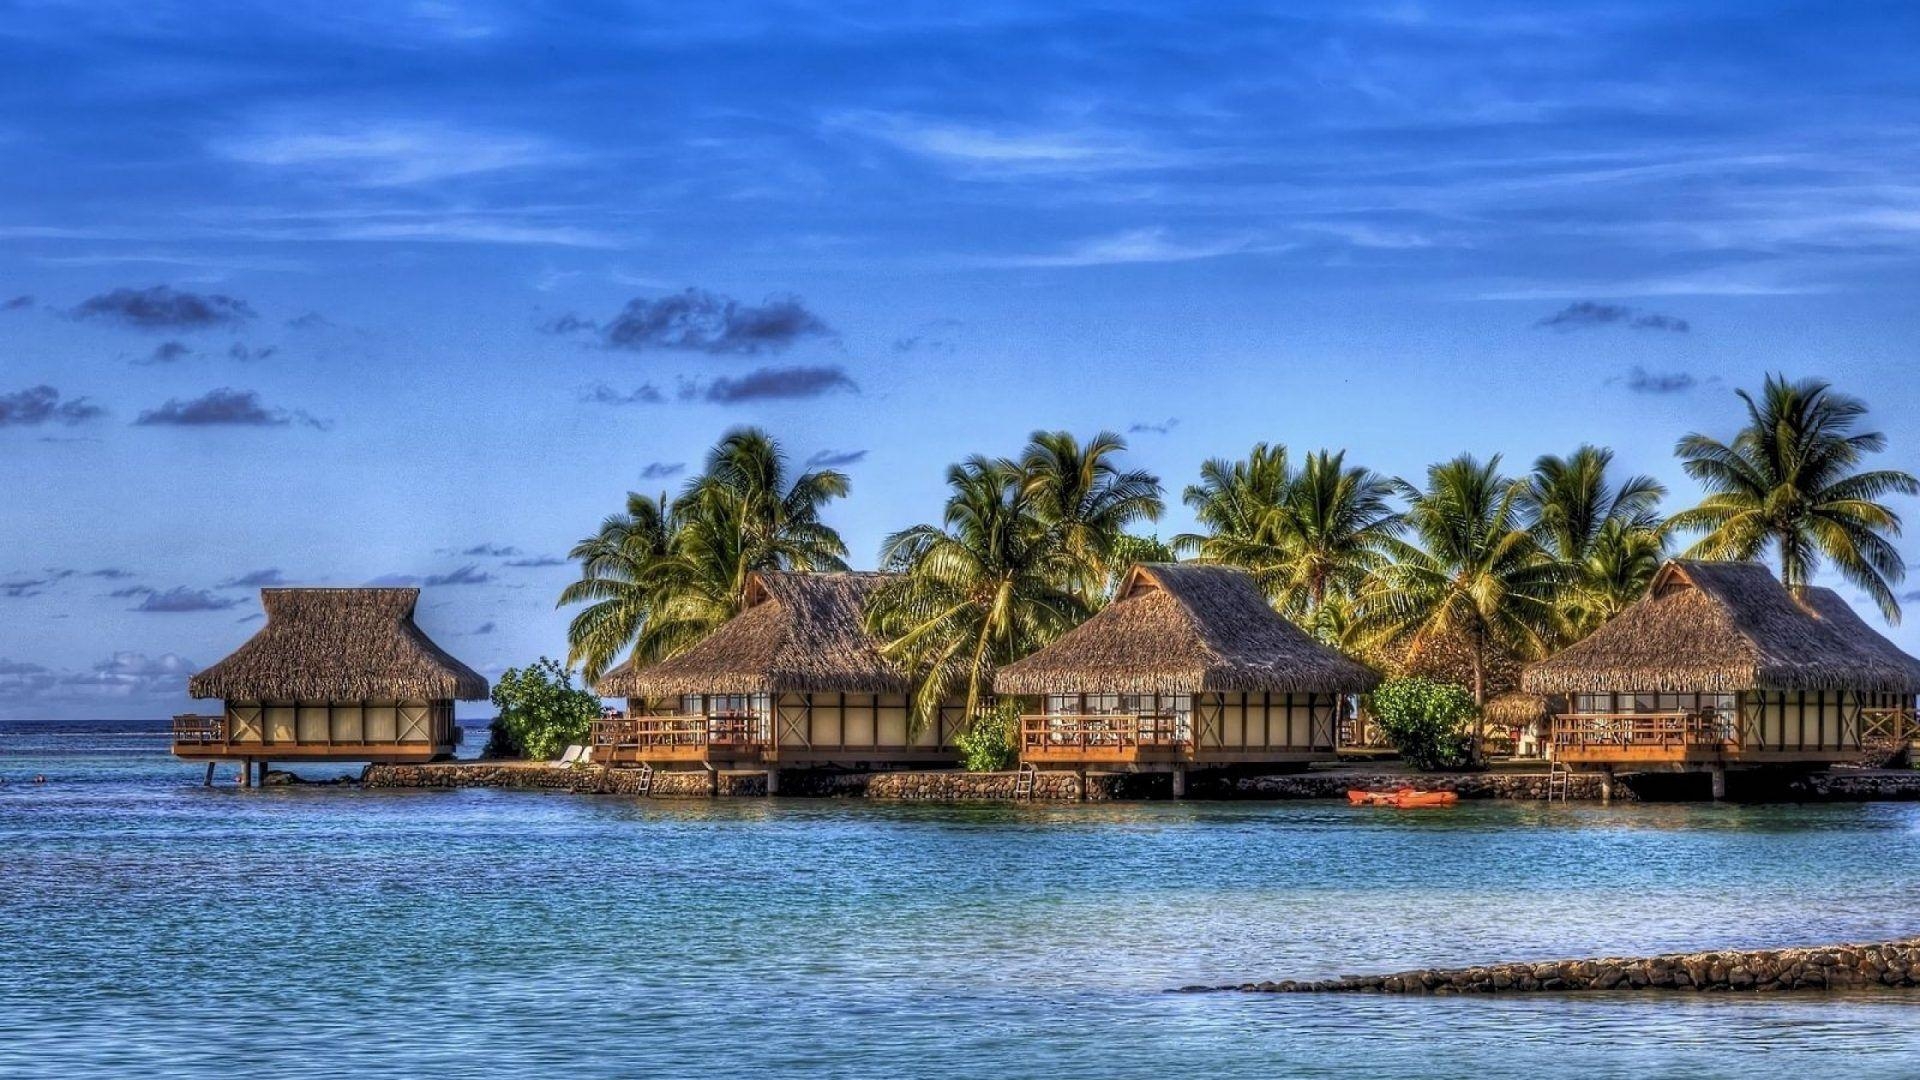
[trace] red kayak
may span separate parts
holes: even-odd
[[[1426,791],[1410,788],[1405,788],[1392,792],[1372,792],[1361,790],[1349,790],[1348,795],[1350,803],[1357,806],[1361,805],[1400,808],[1413,808],[1451,806],[1459,801],[1458,793],[1451,791]]]

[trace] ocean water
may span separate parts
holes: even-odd
[[[1920,932],[1920,805],[1767,807],[1478,805],[1404,815],[1328,804],[1159,804],[936,807],[814,800],[680,801],[488,791],[366,792],[345,788],[243,790],[199,787],[201,768],[169,759],[158,724],[0,725],[0,1077],[430,1076],[1217,1077],[1730,1077],[1844,1070],[1851,1078],[1920,1076],[1920,998],[1912,995],[1399,997],[1171,995],[1176,986],[1525,958],[1876,939]]]

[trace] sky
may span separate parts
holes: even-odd
[[[1119,430],[1174,496],[1160,534],[1191,526],[1176,496],[1207,457],[1243,455],[1255,441],[1348,449],[1352,460],[1408,478],[1459,452],[1501,456],[1509,471],[1591,441],[1672,487],[1671,508],[1699,497],[1671,454],[1684,432],[1730,437],[1742,414],[1734,392],[1778,370],[1866,398],[1893,467],[1920,468],[1913,348],[1920,316],[1920,10],[1909,5],[1737,3],[869,3],[100,2],[0,1],[0,717],[158,716],[188,707],[183,681],[257,630],[259,585],[420,583],[422,627],[486,675],[564,651],[566,550],[634,491],[675,490],[730,426],[765,426],[799,465],[832,461],[852,476],[852,494],[828,513],[866,568],[889,531],[939,517],[945,465],[971,452],[1014,453],[1034,429]],[[1920,652],[1920,615],[1893,635]]]

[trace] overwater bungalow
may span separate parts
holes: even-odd
[[[236,760],[243,762],[243,783],[251,783],[256,761],[263,780],[269,760],[419,762],[452,755],[457,740],[454,701],[486,699],[489,688],[485,678],[444,652],[413,621],[418,588],[269,588],[261,591],[266,623],[236,652],[188,680],[192,697],[223,699],[220,714],[175,716],[172,751],[180,758],[209,761]]]
[[[1920,691],[1920,663],[1870,627],[1830,588],[1810,588],[1797,598],[1763,566],[1751,563],[1673,560],[1658,571],[1647,596],[1580,642],[1524,670],[1523,687],[1552,701],[1551,748],[1554,759],[1576,768],[1632,768],[1710,772],[1716,794],[1724,794],[1725,769],[1760,765],[1817,766],[1856,760],[1912,738],[1915,697]]]
[[[1128,570],[1112,603],[1089,620],[1039,651],[998,671],[995,694],[1024,698],[1031,709],[1021,718],[1019,747],[1022,761],[1040,767],[1172,772],[1179,795],[1188,769],[1290,766],[1334,759],[1339,729],[1356,696],[1378,685],[1374,671],[1317,642],[1274,611],[1249,574],[1233,568],[1190,564],[1143,564]]]
[[[958,759],[951,740],[960,728],[965,708],[956,703],[916,731],[909,718],[909,681],[866,629],[864,611],[867,599],[890,575],[868,572],[758,572],[748,582],[745,609],[698,644],[671,659],[647,665],[625,664],[604,675],[595,688],[602,696],[627,698],[628,716],[595,723],[592,752],[595,763],[714,769],[765,769],[776,787],[781,768],[829,767],[861,770],[954,765]]]

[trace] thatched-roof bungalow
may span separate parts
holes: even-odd
[[[1836,593],[1813,587],[1797,598],[1763,566],[1747,563],[1674,560],[1660,568],[1647,596],[1577,644],[1525,670],[1524,689],[1555,699],[1554,756],[1570,764],[1625,765],[1721,770],[1728,765],[1829,763],[1851,759],[1911,735],[1915,695],[1920,692],[1920,663],[1869,627]]]
[[[1022,719],[1021,748],[1023,761],[1079,767],[1094,764],[1148,770],[1237,765],[1301,764],[1334,758],[1339,724],[1354,695],[1372,689],[1380,680],[1372,670],[1317,642],[1275,612],[1249,575],[1234,568],[1189,564],[1143,564],[1129,569],[1110,605],[1045,648],[998,671],[994,684],[996,695],[1026,697],[1036,708]]]
[[[269,760],[423,761],[452,754],[456,741],[453,701],[485,699],[489,688],[484,678],[440,649],[412,621],[419,590],[411,588],[269,588],[261,592],[267,622],[233,654],[188,680],[193,697],[224,699],[219,716],[176,717],[173,753],[191,759],[238,759],[249,763]]]
[[[748,584],[745,609],[698,644],[671,659],[648,665],[625,664],[606,674],[595,688],[603,696],[628,698],[628,717],[596,725],[593,752],[595,762],[768,768],[820,766],[871,768],[952,764],[958,759],[950,741],[959,730],[963,707],[943,709],[940,719],[914,732],[908,716],[909,679],[886,657],[865,626],[865,602],[890,575],[868,572],[813,573],[765,571],[754,574]]]

